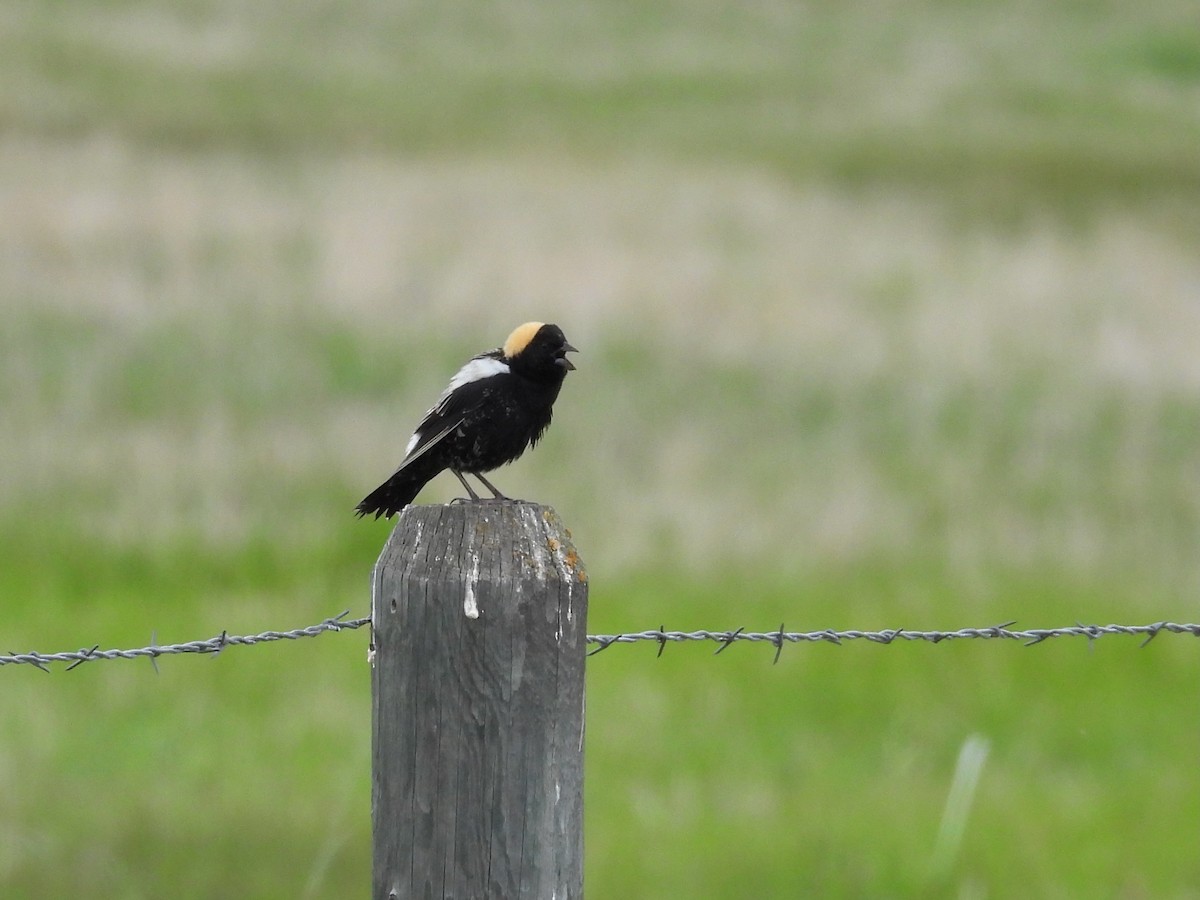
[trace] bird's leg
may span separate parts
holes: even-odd
[[[492,493],[497,500],[507,500],[511,499],[504,495],[481,474],[479,473],[474,473],[476,478],[478,478]]]
[[[451,469],[452,472],[467,491],[472,501],[479,501],[481,499],[464,477],[462,473],[455,469]]]

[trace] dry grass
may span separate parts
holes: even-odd
[[[242,158],[144,154],[116,141],[99,139],[75,145],[11,140],[0,146],[6,296],[13,311],[52,304],[73,314],[118,322],[127,329],[177,316],[193,319],[326,315],[364,331],[414,340],[428,328],[495,336],[521,315],[557,315],[588,339],[667,340],[677,350],[730,360],[769,358],[858,378],[900,363],[916,377],[985,377],[1027,364],[1051,363],[1092,378],[1166,390],[1200,388],[1200,363],[1188,342],[1200,316],[1192,297],[1200,274],[1190,236],[1168,217],[1115,209],[1080,226],[1047,217],[1020,228],[959,222],[937,202],[889,191],[847,193],[817,186],[800,188],[764,173],[641,165],[599,171],[540,161],[424,163],[355,156],[272,167]]]

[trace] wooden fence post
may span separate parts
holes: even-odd
[[[587,575],[564,526],[554,510],[531,503],[480,502],[437,506],[409,506],[403,512],[375,567],[372,604],[373,638],[373,897],[377,900],[412,898],[581,898],[583,890],[583,745]]]

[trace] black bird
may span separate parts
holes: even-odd
[[[427,482],[447,468],[461,481],[473,501],[480,499],[462,473],[472,473],[499,499],[507,499],[482,475],[520,457],[525,450],[537,443],[551,422],[552,408],[567,372],[575,368],[565,353],[577,352],[557,325],[530,321],[514,330],[501,347],[474,357],[459,370],[439,399],[418,425],[407,446],[405,457],[393,475],[358,504],[356,514],[389,517],[411,503]]]

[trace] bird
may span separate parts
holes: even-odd
[[[395,472],[356,506],[356,515],[388,518],[413,502],[423,487],[440,472],[449,469],[463,485],[473,502],[481,499],[463,475],[472,474],[499,500],[509,500],[483,474],[515,460],[538,442],[550,424],[553,407],[567,373],[576,369],[565,354],[576,351],[556,324],[528,322],[513,330],[502,346],[473,357],[461,367],[415,429],[405,449],[405,456]]]

